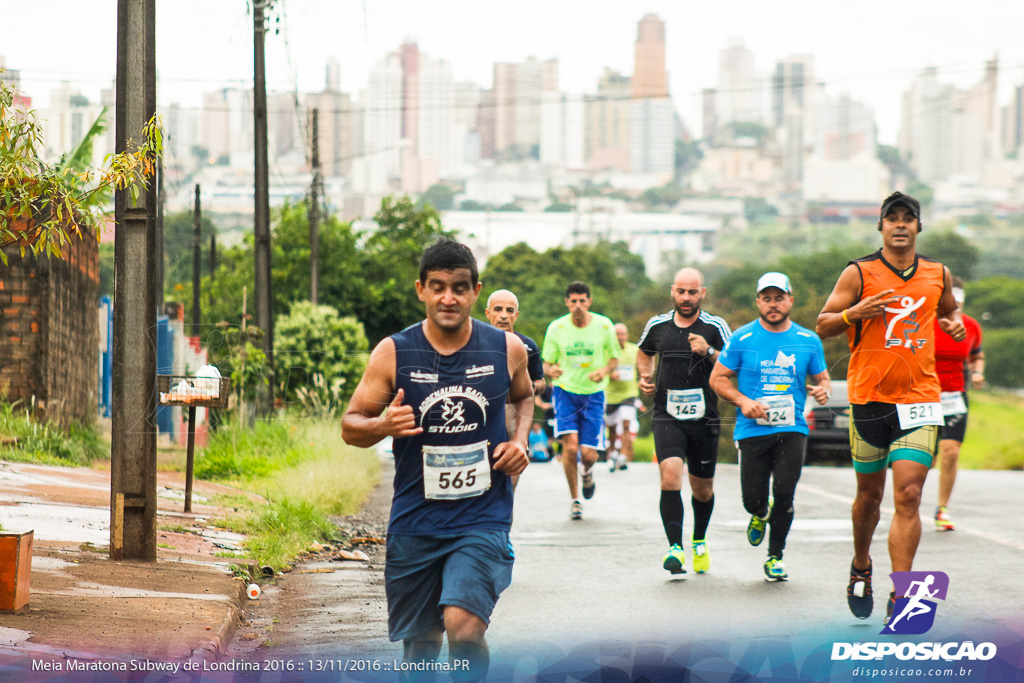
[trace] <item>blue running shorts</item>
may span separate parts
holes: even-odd
[[[580,446],[601,450],[606,449],[604,423],[604,391],[588,394],[575,394],[556,386],[553,390],[553,400],[555,415],[555,436],[559,437],[568,433],[577,433]]]
[[[388,535],[386,548],[385,587],[388,606],[388,631],[391,642],[413,639],[443,623],[443,606],[457,606],[472,613],[487,623],[501,592],[511,584],[514,555],[507,531],[481,530],[458,535]]]

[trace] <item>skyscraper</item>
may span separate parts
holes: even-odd
[[[638,24],[634,73],[631,81],[630,134],[630,164],[632,173],[660,174],[669,180],[674,169],[674,153],[675,123],[672,105],[668,90],[665,62],[665,24],[656,15],[648,14]]]

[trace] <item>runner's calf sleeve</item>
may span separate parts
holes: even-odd
[[[691,495],[691,501],[694,513],[694,527],[693,540],[697,541],[704,540],[714,506],[714,495],[712,494],[711,498],[706,502],[702,502]]]
[[[661,490],[660,511],[664,529],[670,545],[682,545],[682,528],[684,517],[684,509],[680,490]]]

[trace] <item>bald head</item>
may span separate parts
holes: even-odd
[[[628,341],[628,329],[626,325],[622,323],[614,324],[614,329],[620,348],[624,349],[626,344]]]
[[[704,279],[702,274],[698,269],[691,267],[686,267],[678,270],[674,277],[674,283],[679,282],[681,279],[687,282],[689,282],[696,279],[699,287],[704,287]]]
[[[491,325],[505,331],[512,332],[519,313],[519,304],[516,295],[507,289],[494,291],[487,299],[487,306],[485,314]]]

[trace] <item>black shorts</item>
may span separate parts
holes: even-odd
[[[963,443],[967,426],[968,412],[944,416],[945,423],[939,429],[939,440],[951,440]],[[965,407],[968,401],[966,392],[962,392]]]
[[[895,460],[911,460],[930,467],[937,447],[938,425],[928,425],[907,429],[901,428],[896,405],[871,401],[865,405],[851,405],[850,440],[854,471],[862,473],[871,473],[882,471]]]
[[[699,478],[710,479],[714,477],[717,461],[718,452],[719,428],[704,424],[685,427],[680,421],[670,418],[652,421],[653,432],[656,454],[659,462],[674,457],[682,458],[686,463],[690,474]]]

